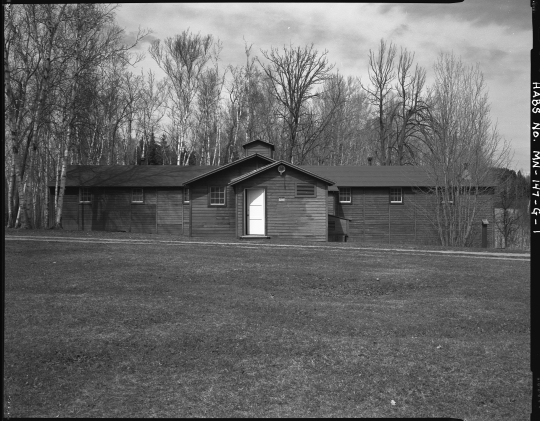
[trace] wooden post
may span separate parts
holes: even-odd
[[[192,237],[192,227],[193,223],[192,214],[192,208],[193,198],[192,200],[193,195],[191,193],[191,187],[190,189],[190,193],[189,210],[189,237]]]
[[[328,185],[326,185],[325,194],[326,192],[325,199],[325,236],[327,243],[328,241],[328,211],[329,213],[328,204],[329,193],[328,190]],[[317,182],[317,187],[319,184],[319,182]]]
[[[414,232],[415,238],[414,236],[415,241],[415,245],[417,241],[417,232],[416,215],[416,202],[413,208],[414,208]]]
[[[388,203],[388,243],[391,244],[391,236],[390,231],[391,233],[391,215],[390,217],[391,210],[390,203]]]
[[[155,190],[156,194],[156,204],[155,219],[156,217],[155,224],[156,234],[158,234],[158,206],[159,190],[157,189]]]
[[[132,218],[132,206],[133,208],[132,199],[132,190],[130,189],[128,189],[128,197],[130,209],[129,227],[129,232],[131,232]]]
[[[487,248],[488,246],[488,225],[489,223],[487,219],[482,219],[482,248]]]
[[[185,193],[185,187],[184,187],[181,192],[181,215],[182,231],[182,235],[185,235],[184,228],[184,209],[185,203],[184,205]]]

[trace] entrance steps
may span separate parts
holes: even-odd
[[[255,240],[268,239],[272,238],[270,236],[260,235],[244,235],[239,237],[242,240]]]

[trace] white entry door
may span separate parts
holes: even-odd
[[[265,235],[265,190],[261,188],[255,189],[247,189],[247,234],[252,235]]]

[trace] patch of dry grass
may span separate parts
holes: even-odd
[[[45,416],[132,417],[246,416],[451,417],[473,420],[521,420],[529,417],[531,397],[529,362],[529,262],[465,259],[454,256],[424,256],[342,250],[255,248],[209,245],[149,245],[58,243],[6,241],[4,388],[4,416],[21,417]]]

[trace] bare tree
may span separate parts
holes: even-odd
[[[9,217],[8,226],[16,226],[14,209],[18,206],[21,228],[30,228],[30,220],[28,216],[27,200],[24,188],[24,181],[30,145],[39,134],[43,118],[44,103],[49,92],[51,61],[58,28],[64,18],[66,6],[48,5],[7,5],[4,9],[4,88],[6,103],[6,122],[9,129],[9,140],[13,157],[11,171],[11,186],[8,197],[9,209]],[[13,202],[16,185],[18,194],[18,203]]]
[[[326,128],[332,124],[337,117],[338,111],[344,106],[346,99],[346,84],[342,76],[338,72],[327,79],[323,84],[323,88],[314,99],[308,102],[305,107],[306,109],[305,116],[299,125],[301,135],[297,155],[299,164],[303,164],[310,155],[317,150],[326,150],[329,146],[329,138],[322,135]]]
[[[516,171],[505,169],[498,169],[498,184],[496,188],[494,224],[495,232],[495,245],[504,248],[510,248],[516,246],[522,248],[529,243],[528,238],[530,234],[527,224],[529,212],[528,211],[528,205],[530,186],[530,178],[522,175],[519,171],[516,175]]]
[[[323,93],[314,101],[321,115],[326,114],[333,106],[334,98],[341,96],[338,107],[334,111],[329,123],[324,129],[317,144],[307,159],[312,165],[356,165],[367,162],[366,158],[369,152],[366,129],[366,125],[369,108],[365,92],[361,88],[358,78],[352,77],[345,78],[337,73],[333,78],[325,82]]]
[[[442,245],[463,246],[470,244],[475,226],[476,217],[481,206],[490,206],[489,199],[493,183],[492,168],[504,166],[509,156],[507,143],[500,136],[491,121],[487,90],[482,73],[478,66],[466,66],[454,54],[441,53],[434,67],[435,79],[424,115],[426,124],[422,126],[424,151],[421,158],[434,182],[434,187],[430,195],[436,211],[430,215]]]
[[[376,139],[375,156],[381,165],[390,165],[391,161],[390,141],[392,121],[392,102],[394,95],[392,85],[396,77],[395,64],[396,46],[391,42],[389,46],[385,41],[381,39],[377,54],[370,49],[369,54],[369,79],[371,83],[371,87],[362,86],[366,92],[371,103],[377,109],[376,118]]]
[[[133,46],[122,45],[122,30],[114,24],[114,11],[117,6],[97,5],[17,4],[4,7],[4,68],[5,118],[8,129],[6,138],[9,145],[7,164],[9,215],[8,226],[19,226],[23,228],[40,225],[48,216],[48,179],[69,163],[81,162],[90,147],[98,145],[102,148],[100,152],[110,156],[110,162],[114,162],[118,147],[118,127],[123,121],[122,90],[118,83],[126,65],[138,59],[128,52]],[[63,185],[59,176],[55,200],[57,226],[61,226],[61,212]],[[98,129],[98,120],[103,116],[110,118],[103,125],[107,130]],[[146,33],[139,31],[134,44]],[[105,100],[101,105],[98,99]]]
[[[310,119],[310,113],[306,105],[308,101],[316,97],[318,93],[314,91],[315,87],[327,80],[334,66],[329,64],[327,57],[328,51],[318,52],[312,43],[310,46],[300,47],[284,47],[281,53],[277,48],[273,48],[269,51],[260,51],[268,62],[267,65],[256,58],[271,83],[272,93],[281,105],[280,116],[287,126],[289,138],[287,144],[286,159],[292,163],[294,154],[299,146],[299,134],[302,128],[303,119]]]
[[[254,106],[253,101],[253,85],[256,85],[260,76],[255,66],[255,58],[251,57],[251,51],[252,45],[248,46],[245,42],[246,65],[234,67],[230,66],[231,80],[226,86],[227,91],[229,95],[228,108],[228,113],[231,119],[231,123],[229,139],[226,149],[226,154],[225,163],[230,162],[239,156],[239,146],[238,144],[239,134],[242,128],[246,142],[249,141],[249,130],[250,124],[253,125],[253,118],[252,120]]]
[[[177,115],[172,117],[178,120],[179,140],[177,147],[177,165],[186,164],[181,162],[181,156],[187,145],[187,136],[191,118],[193,114],[196,97],[201,75],[212,55],[213,36],[209,35],[203,36],[199,34],[194,35],[187,30],[178,35],[167,38],[163,43],[159,40],[154,41],[149,50],[150,54],[159,66],[166,74],[171,86],[171,98]]]
[[[137,155],[137,159],[148,159],[147,150],[152,134],[157,133],[161,121],[165,114],[165,101],[167,89],[165,81],[156,81],[154,73],[150,70],[143,81],[143,85],[140,94],[140,104],[137,115],[137,136],[140,140],[140,147]]]
[[[140,30],[133,45],[127,46],[121,43],[123,30],[114,24],[114,13],[116,6],[97,4],[76,4],[69,9],[69,18],[66,23],[62,40],[64,44],[62,49],[64,57],[64,90],[67,99],[63,109],[64,116],[63,121],[64,133],[62,145],[63,152],[58,193],[56,200],[56,213],[55,228],[62,228],[62,214],[68,159],[73,148],[78,142],[77,122],[84,106],[84,101],[78,101],[81,86],[81,82],[86,75],[100,68],[114,57],[119,57],[131,49],[146,34]],[[139,60],[140,56],[134,59]],[[128,54],[125,59],[129,58]]]
[[[423,90],[425,83],[426,74],[425,69],[417,65],[413,70],[414,53],[410,53],[407,49],[401,49],[398,61],[397,70],[397,82],[395,88],[397,94],[395,100],[395,106],[392,112],[392,117],[395,127],[395,140],[392,145],[392,151],[395,156],[394,160],[396,165],[412,164],[416,163],[416,144],[418,141],[419,130],[422,123],[422,113],[427,107],[423,97]]]

